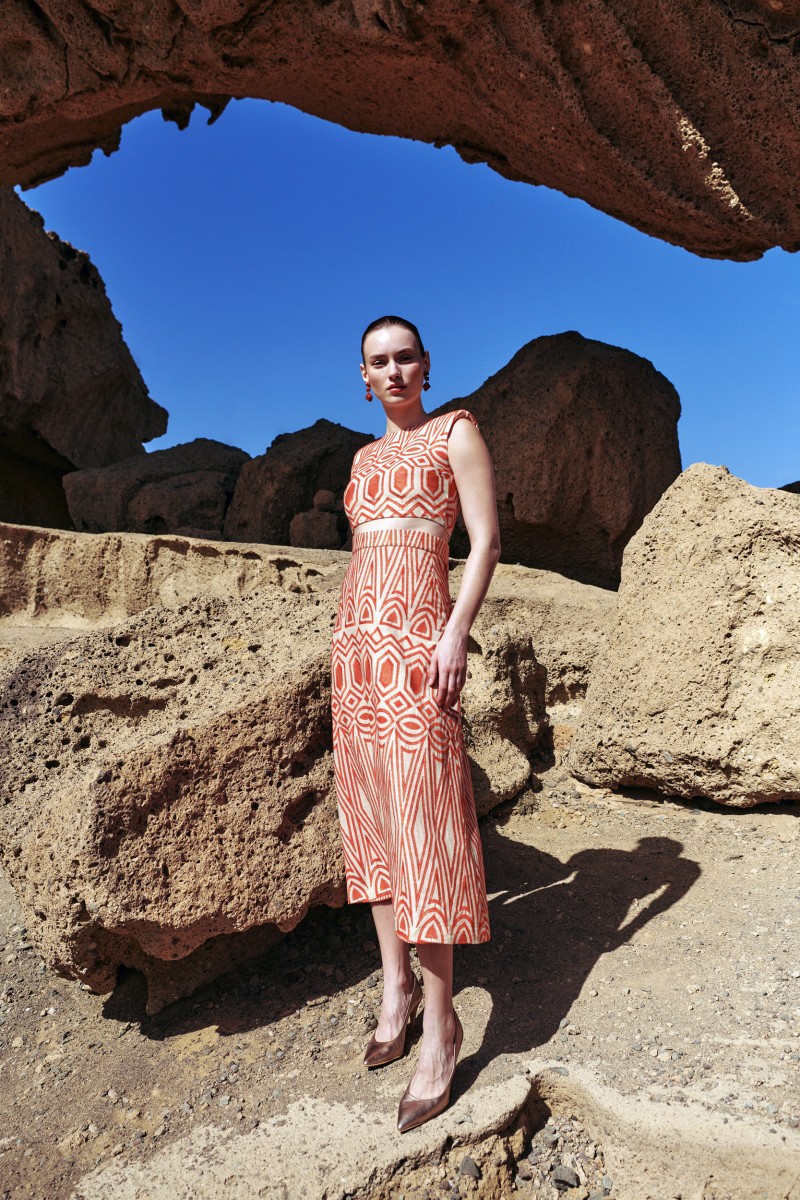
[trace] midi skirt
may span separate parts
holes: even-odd
[[[460,695],[454,708],[442,709],[426,679],[430,658],[453,608],[449,587],[447,540],[419,529],[390,528],[354,531],[352,554],[343,581],[331,643],[332,715],[335,784],[349,903],[392,900],[397,937],[409,943],[476,943],[489,941],[490,935],[483,855],[462,721]]]

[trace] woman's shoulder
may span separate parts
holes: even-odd
[[[466,419],[474,425],[478,429],[480,428],[477,420],[472,412],[465,408],[458,408],[443,414],[443,427],[446,437],[449,437],[451,430],[459,419]]]

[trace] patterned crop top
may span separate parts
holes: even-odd
[[[447,440],[454,423],[463,416],[479,429],[476,418],[467,409],[457,409],[431,418],[416,428],[392,432],[360,448],[353,459],[351,477],[345,490],[343,499],[345,512],[353,529],[364,521],[395,517],[422,518],[440,522],[451,536],[460,508],[460,500],[448,455]]]

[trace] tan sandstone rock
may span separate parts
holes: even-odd
[[[774,489],[752,487],[723,468],[699,462],[685,471],[659,501],[625,551],[616,620],[606,646],[595,661],[579,726],[567,757],[567,765],[581,780],[606,786],[641,785],[686,798],[705,797],[741,808],[764,802],[800,798],[800,567],[800,498]]]
[[[243,466],[225,519],[224,536],[231,541],[265,542],[274,545],[321,545],[331,548],[349,546],[349,527],[341,502],[356,451],[372,438],[321,417],[311,427],[276,437],[264,455],[252,459]]]
[[[190,3],[93,2],[82,0],[5,0],[0,21],[2,104],[0,111],[0,181],[33,183],[88,161],[94,148],[116,149],[121,124],[147,109],[158,108],[183,127],[196,100],[206,104],[215,120],[231,96],[278,100],[356,130],[409,137],[439,146],[452,144],[465,161],[486,163],[507,178],[555,187],[654,235],[702,254],[749,260],[775,244],[794,251],[800,243],[800,125],[798,119],[798,20],[795,0],[679,0],[600,0],[592,5],[531,1],[486,4],[428,0],[425,4],[339,1],[312,5],[296,0],[194,0]]]
[[[301,554],[284,547],[205,541],[176,536],[108,535],[86,536],[72,532],[0,523],[0,655],[121,623],[153,604],[172,610],[199,598],[235,599],[266,588],[279,587],[294,594],[337,595],[349,555],[304,547]],[[545,669],[545,701],[549,710],[583,698],[593,662],[609,633],[616,606],[616,592],[576,582],[556,573],[500,563],[495,570],[488,599],[497,604],[496,620],[504,621],[509,612],[522,621],[533,642],[536,659]],[[457,596],[464,568],[463,561],[451,558],[451,595]]]
[[[26,207],[10,188],[0,188],[0,471],[0,517],[6,520],[68,527],[71,523],[60,481],[65,472],[77,468],[98,466],[145,453],[142,444],[166,431],[167,412],[152,401],[124,341],[100,277],[87,255],[44,231],[42,216]]]
[[[521,348],[510,362],[468,397],[448,403],[436,412],[464,406],[476,415],[494,463],[503,560],[558,572],[599,586],[616,587],[624,547],[645,516],[682,468],[676,431],[681,405],[673,385],[646,360],[630,352],[569,332],[535,339]],[[465,556],[470,545],[461,525],[451,540],[454,555]]]
[[[62,482],[75,529],[84,532],[121,531],[147,533],[168,533],[213,539],[221,538],[226,513],[242,465],[251,458],[245,451],[206,438],[198,438],[189,443],[136,456],[103,468],[93,468],[66,474]]]
[[[46,597],[53,603],[49,621],[73,621],[72,638],[54,646],[15,650],[0,669],[0,739],[10,751],[0,765],[0,859],[29,916],[29,935],[51,965],[103,992],[112,989],[119,964],[136,967],[147,975],[151,1013],[239,959],[254,955],[300,920],[312,904],[341,904],[344,893],[333,781],[330,720],[330,638],[347,555],[311,551],[292,558],[290,550],[132,535],[57,534],[20,527],[4,526],[5,544],[19,537],[17,552],[7,547],[5,563],[24,563],[0,628],[47,623]],[[472,629],[464,710],[477,807],[481,813],[532,785],[529,754],[546,728],[545,671],[534,652],[529,609],[516,581],[506,594],[489,595]],[[119,560],[130,566],[142,559],[129,593],[120,584]],[[100,630],[77,634],[74,621],[88,622],[92,595]],[[141,605],[136,616],[107,625],[125,602]],[[111,582],[103,613],[97,598],[105,577]],[[36,604],[22,593],[25,577],[36,593]],[[189,561],[195,552],[206,576]]]

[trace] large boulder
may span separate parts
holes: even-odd
[[[624,547],[654,504],[682,469],[676,429],[681,405],[673,385],[646,360],[630,352],[570,332],[536,339],[523,346],[510,362],[468,397],[450,402],[437,412],[464,406],[475,414],[490,449],[494,465],[503,560],[558,572],[599,586],[617,587]],[[451,543],[453,554],[467,554],[469,543],[460,526]]]
[[[167,412],[151,400],[112,311],[103,282],[88,256],[44,230],[42,217],[24,205],[10,188],[0,188],[0,477],[0,519],[68,527],[71,523],[61,484],[63,473],[79,468],[100,466],[144,453],[143,442],[165,433]]]
[[[222,538],[225,518],[240,470],[250,456],[244,451],[210,439],[198,438],[189,443],[136,456],[103,468],[92,468],[66,474],[63,483],[69,509],[76,530],[84,532],[110,532],[170,533],[201,538]]]
[[[700,254],[752,260],[774,244],[794,251],[800,244],[800,145],[797,4],[788,0],[682,0],[599,0],[591,5],[556,3],[550,0],[498,0],[490,5],[427,0],[424,5],[382,0],[375,4],[197,0],[183,4],[119,2],[87,5],[84,0],[5,0],[0,19],[0,182],[35,183],[89,160],[94,149],[116,150],[122,123],[153,107],[183,127],[196,100],[206,105],[215,120],[231,95],[281,101],[358,131],[409,137],[439,146],[452,144],[465,161],[485,163],[507,178],[557,188],[639,228]]]
[[[224,535],[228,540],[330,548],[350,547],[350,531],[342,505],[342,496],[348,480],[356,451],[372,439],[369,435],[357,433],[321,417],[309,428],[276,436],[264,455],[253,458],[242,467],[224,524]]]
[[[240,934],[259,926],[290,930],[313,903],[342,903],[340,851],[334,836],[328,673],[322,647],[331,627],[330,605],[310,605],[275,587],[242,601],[199,600],[176,611],[150,607],[125,624],[18,659],[3,680],[0,709],[4,745],[14,748],[1,768],[0,859],[29,915],[29,932],[47,961],[62,973],[82,979],[98,992],[113,989],[119,963],[140,969],[148,978],[150,1012],[182,991],[183,969],[170,973],[164,965],[185,958],[222,934]]]
[[[606,643],[615,619],[617,592],[580,583],[558,573],[502,563],[496,567],[487,600],[498,603],[495,618],[504,623],[510,618],[523,623],[525,631],[531,638],[537,662],[544,668],[544,699],[549,718],[558,718],[566,710],[578,710],[585,695],[594,664]],[[464,571],[464,561],[457,561],[451,568],[451,594],[458,595]],[[503,687],[514,687],[514,680],[503,680]]]
[[[102,992],[112,988],[121,963],[141,970],[148,979],[148,1007],[151,1013],[236,962],[258,953],[301,919],[311,905],[342,903],[344,890],[333,781],[330,718],[330,639],[347,555],[196,541],[131,535],[60,534],[23,529],[5,561],[34,561],[39,569],[22,570],[0,628],[72,621],[72,637],[55,645],[17,650],[0,659],[0,738],[7,751],[0,761],[0,859],[26,910],[29,935],[52,966]],[[471,632],[464,713],[477,807],[481,813],[532,786],[529,756],[548,724],[545,708],[546,671],[534,650],[531,611],[517,580],[504,592],[501,568],[498,593],[488,595]],[[92,615],[101,629],[78,633],[73,626]],[[108,622],[126,604],[140,610],[127,619]],[[120,577],[123,561],[131,577],[129,591]],[[5,537],[14,541],[19,527],[5,526]],[[107,610],[99,608],[105,587]]]
[[[615,624],[606,646],[595,661],[579,725],[566,760],[573,773],[589,783],[607,786],[641,785],[686,798],[705,797],[736,808],[800,797],[800,497],[774,489],[753,487],[722,468],[699,462],[685,471],[659,501],[625,551]]]

